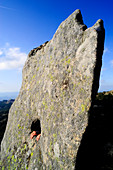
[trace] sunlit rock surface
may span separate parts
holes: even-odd
[[[47,42],[29,53],[27,60],[23,69],[23,78],[21,90],[10,111],[6,131],[2,143],[1,151],[2,161],[2,166],[6,169],[10,168],[27,169],[31,170],[35,169],[66,169],[73,170],[76,166],[76,162],[77,152],[79,148],[83,134],[88,124],[88,114],[94,98],[98,89],[99,80],[104,44],[104,35],[103,20],[98,20],[94,26],[89,29],[83,22],[80,10],[77,10],[65,20],[58,28],[51,41]],[[40,120],[41,132],[41,137],[38,143],[36,142],[35,137],[32,141],[30,138],[31,126],[36,119]]]

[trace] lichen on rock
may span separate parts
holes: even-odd
[[[99,20],[93,27],[89,28],[83,23],[82,16],[80,10],[77,10],[69,16],[65,21],[61,23],[56,32],[51,40],[40,47],[35,49],[30,52],[23,69],[23,78],[21,90],[10,111],[6,131],[2,143],[1,151],[2,159],[2,164],[7,170],[10,165],[11,168],[30,169],[69,169],[71,170],[75,168],[77,152],[84,132],[88,124],[88,114],[95,95],[98,89],[98,85],[104,45],[104,32],[103,21]],[[36,143],[35,139],[31,140],[30,135],[32,122],[37,119],[40,119],[41,129],[41,137],[38,143]]]

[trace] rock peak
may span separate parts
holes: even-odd
[[[75,12],[75,19],[78,23],[83,24],[83,21],[81,12],[78,8]]]
[[[74,11],[65,21],[68,20],[75,20],[77,23],[82,24],[83,24],[83,21],[81,11],[78,9]]]
[[[104,30],[104,26],[103,21],[102,19],[100,19],[94,24],[93,28],[94,27],[97,31]]]

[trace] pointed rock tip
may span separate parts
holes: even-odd
[[[82,14],[81,13],[80,9],[76,9],[78,10],[75,10],[74,14],[75,12],[75,18],[76,22],[81,23],[79,24],[83,24]]]
[[[98,21],[94,24],[99,24],[102,28],[103,26],[103,21],[104,20],[101,19],[97,20]]]
[[[98,31],[102,30],[103,28],[104,30],[104,26],[103,21],[104,20],[101,19],[97,20],[97,21],[94,25],[93,27]]]
[[[77,13],[81,13],[80,9],[76,9],[75,12]]]

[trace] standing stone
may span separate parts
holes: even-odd
[[[52,39],[39,47],[32,50],[29,54],[23,70],[23,78],[21,90],[10,111],[6,131],[2,143],[1,151],[2,159],[2,165],[6,170],[9,167],[13,169],[27,169],[31,170],[42,169],[47,170],[52,169],[56,170],[63,169],[73,170],[75,168],[77,152],[84,132],[88,124],[88,113],[98,88],[104,43],[104,35],[103,20],[98,20],[94,26],[90,28],[86,27],[83,22],[80,10],[77,10],[71,15],[60,25]],[[31,126],[37,119],[40,120],[41,130],[41,137],[38,144],[35,139],[31,140],[30,138]]]

